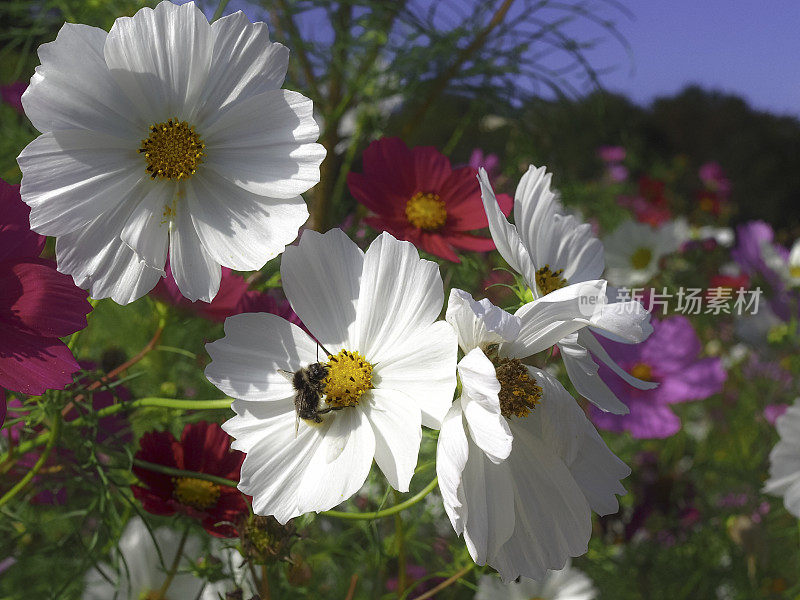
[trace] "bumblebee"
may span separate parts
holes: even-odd
[[[334,410],[339,410],[344,407],[328,407],[323,409],[319,408],[322,397],[325,393],[324,381],[328,373],[328,366],[317,362],[298,370],[293,373],[280,369],[281,374],[289,380],[295,390],[294,402],[296,414],[296,435],[298,430],[300,418],[317,424],[322,422],[321,415]]]

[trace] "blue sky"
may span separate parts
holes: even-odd
[[[656,96],[673,94],[692,83],[742,96],[758,109],[800,117],[800,0],[622,0],[622,4],[634,15],[631,19],[616,11],[605,9],[604,16],[613,18],[630,45],[631,55],[617,42],[608,38],[590,55],[596,67],[614,67],[613,71],[604,75],[602,81],[607,89],[623,93],[638,103],[647,104]],[[264,9],[250,10],[246,0],[232,0],[227,11],[243,8],[249,17],[263,17]],[[574,26],[577,37],[592,38],[598,35],[598,28],[585,22]],[[205,5],[215,5],[214,0],[206,0]]]

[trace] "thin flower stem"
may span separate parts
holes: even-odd
[[[261,600],[271,600],[271,595],[269,585],[268,574],[266,564],[261,564],[261,584],[260,588],[261,592]]]
[[[433,597],[437,593],[453,584],[475,567],[475,563],[471,563],[443,582],[430,590],[421,595],[416,597],[416,600],[426,600]]]
[[[180,564],[180,560],[189,534],[189,527],[188,524],[185,528],[179,543],[177,551],[172,564],[163,583],[157,592],[154,600],[165,600],[167,592],[178,570]]]
[[[350,585],[345,600],[353,600],[359,576],[356,574],[351,575]]]
[[[49,435],[46,447],[33,467],[21,480],[0,498],[0,507],[4,506],[12,499],[29,483],[45,464],[59,436],[61,429],[61,418],[60,414],[56,413]]]
[[[211,20],[212,23],[222,17],[223,13],[229,2],[229,0],[220,0]]]
[[[397,512],[394,516],[395,522],[396,540],[398,556],[398,585],[397,590],[398,594],[402,594],[405,590],[407,584],[406,569],[405,535],[401,512]],[[400,493],[393,489],[396,504],[400,497]]]
[[[223,486],[236,488],[239,482],[206,473],[184,470],[175,468],[134,458],[132,462],[135,465],[145,469],[177,477],[184,477],[205,480]]]
[[[319,514],[331,517],[354,520],[371,520],[391,516],[404,510],[419,502],[427,496],[438,484],[438,478],[435,477],[429,484],[418,493],[406,501],[386,509],[375,512],[358,513],[339,511],[324,511]]]

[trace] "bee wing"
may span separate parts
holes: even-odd
[[[298,435],[300,419],[299,414],[296,413],[296,420],[295,433],[295,437],[296,439]]]
[[[278,369],[277,372],[286,378],[288,381],[293,382],[294,374],[293,372],[287,371],[282,369]]]

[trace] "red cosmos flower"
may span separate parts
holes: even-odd
[[[237,532],[230,523],[235,523],[238,517],[248,513],[247,502],[236,488],[219,485],[203,479],[188,477],[176,477],[136,466],[132,470],[142,485],[131,485],[133,493],[148,512],[159,515],[186,514],[201,521],[206,531],[218,537],[237,537]],[[134,458],[177,469],[198,472],[238,481],[244,454],[230,449],[230,438],[217,423],[200,422],[186,425],[179,442],[169,432],[147,432],[140,440],[140,449]]]
[[[363,173],[350,173],[347,180],[350,191],[355,198],[375,214],[365,221],[376,229],[388,231],[399,239],[410,241],[425,251],[456,263],[460,262],[454,248],[487,252],[495,248],[492,238],[472,235],[466,232],[488,227],[487,219],[483,208],[476,170],[471,167],[452,168],[449,159],[432,147],[418,147],[410,149],[399,138],[382,138],[371,143],[363,155]],[[503,213],[509,215],[513,202],[510,196],[501,194],[497,196]]]
[[[49,389],[62,389],[72,382],[72,373],[80,369],[69,348],[59,338],[69,335],[87,326],[86,314],[91,311],[86,292],[76,287],[71,277],[57,272],[55,262],[39,258],[46,239],[31,231],[29,224],[30,208],[20,200],[19,187],[0,182],[0,387],[27,394],[40,394]]]

